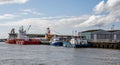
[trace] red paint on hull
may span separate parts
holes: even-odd
[[[9,38],[6,42],[6,43],[10,44],[14,44],[27,45],[40,45],[41,43],[42,42],[38,39],[30,39],[27,41],[26,41],[23,39],[17,39],[9,40]]]
[[[26,41],[23,39],[17,39],[16,42],[16,44],[27,45],[37,45],[41,44],[41,41],[38,39],[30,39],[27,41]]]
[[[9,39],[5,41],[6,43],[11,44],[16,44],[16,39]]]

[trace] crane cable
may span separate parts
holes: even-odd
[[[28,32],[31,27],[31,26],[30,24],[26,32]]]
[[[51,30],[58,34],[61,34],[62,36],[62,33],[60,33],[54,30]]]

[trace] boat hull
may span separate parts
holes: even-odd
[[[85,48],[90,46],[87,44],[72,44],[72,47],[75,48]]]
[[[5,41],[6,43],[11,44],[16,44],[16,39],[9,39]]]
[[[72,46],[70,42],[63,42],[63,46],[65,47],[72,48]]]
[[[40,45],[41,43],[42,42],[38,39],[30,39],[27,41],[26,41],[22,39],[17,39],[16,42],[16,44],[25,45]]]
[[[71,48],[80,48],[85,47],[89,47],[89,45],[87,44],[72,44],[69,42],[64,41],[63,44],[64,47]]]
[[[63,43],[61,42],[54,42],[49,45],[56,46],[63,46]]]
[[[13,40],[8,39],[6,42],[6,43],[10,44],[14,44],[27,45],[37,45],[41,44],[41,41],[38,39],[30,39],[27,41],[26,41],[23,39],[11,39]]]

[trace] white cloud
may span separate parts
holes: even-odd
[[[52,29],[52,33],[56,33],[54,32],[57,31],[63,33],[64,33],[65,29],[66,30],[68,31],[64,34],[68,34],[74,29],[75,25],[79,24],[80,23],[81,23],[86,20],[89,16],[81,16],[75,17],[76,16],[72,17],[64,18],[53,20],[46,19],[36,18],[30,18],[17,21],[11,22],[0,23],[0,27],[13,27],[17,28],[22,25],[26,26],[25,27],[25,28],[30,25],[32,25],[32,26],[29,33],[45,33],[47,27],[50,27]],[[56,17],[51,17],[54,18]],[[54,30],[56,31],[53,31]]]
[[[115,11],[115,10],[120,8],[120,0],[108,0],[105,4],[105,1],[101,1],[100,3],[95,6],[94,11],[100,13],[104,11],[109,11],[107,12]]]
[[[99,13],[105,10],[105,3],[106,2],[102,1],[97,5],[96,6],[94,9],[95,13]]]
[[[110,10],[112,9],[113,10],[120,7],[119,4],[120,6],[120,0],[108,0],[106,4],[105,4],[107,9],[111,9]]]
[[[95,26],[95,25],[100,23],[102,22],[98,21],[100,19],[105,16],[97,16],[93,15],[91,16],[87,19],[87,20],[82,23],[78,25],[75,26],[78,27],[84,27]]]
[[[0,15],[0,19],[11,19],[15,18],[15,15],[11,14],[3,14],[5,15]]]
[[[68,34],[74,29],[78,29],[76,28],[82,29],[87,27],[98,26],[102,26],[107,25],[111,23],[118,22],[120,22],[120,0],[108,0],[107,2],[103,1],[102,1],[98,4],[95,6],[94,11],[95,13],[92,15],[75,16],[57,16],[53,17],[51,16],[47,17],[35,18],[30,18],[17,21],[12,22],[12,25],[11,22],[1,23],[0,24],[1,27],[13,27],[17,28],[22,25],[27,26],[25,25],[29,26],[27,25],[32,25],[32,30],[31,28],[30,33],[45,33],[45,29],[48,27],[49,27],[53,30],[59,31],[65,33],[63,34]],[[29,14],[35,14],[33,15],[37,14],[33,12],[36,10],[29,9],[25,9],[21,11],[24,13]],[[6,18],[6,15],[2,15],[4,16],[0,16],[1,20],[3,18]],[[106,13],[107,11],[107,15]]]
[[[67,18],[71,18],[76,16],[53,16],[55,17],[51,16],[47,16],[49,17],[41,17],[41,19],[45,19],[49,20],[50,19],[55,19],[53,20],[58,19]]]
[[[29,0],[0,0],[0,5],[7,4],[17,3],[20,4],[25,3]]]
[[[25,9],[20,11],[22,12],[22,13],[26,15],[30,14],[35,15],[44,15],[44,14],[36,11],[32,9]]]
[[[83,27],[81,26],[87,27],[101,25],[102,26],[107,25],[111,23],[118,22],[120,22],[120,12],[119,14],[120,10],[120,0],[108,0],[107,2],[103,1],[102,1],[98,4],[96,5],[94,9],[95,13],[100,13],[96,15],[97,14],[93,15],[92,15],[85,21],[84,22],[77,25],[75,26],[78,27]],[[100,14],[102,13],[108,13],[106,14]]]

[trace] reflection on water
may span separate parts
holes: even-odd
[[[85,48],[80,48],[76,49],[72,48],[56,47],[44,45],[11,45],[3,43],[0,43],[0,65],[120,65],[120,50],[104,49]]]

